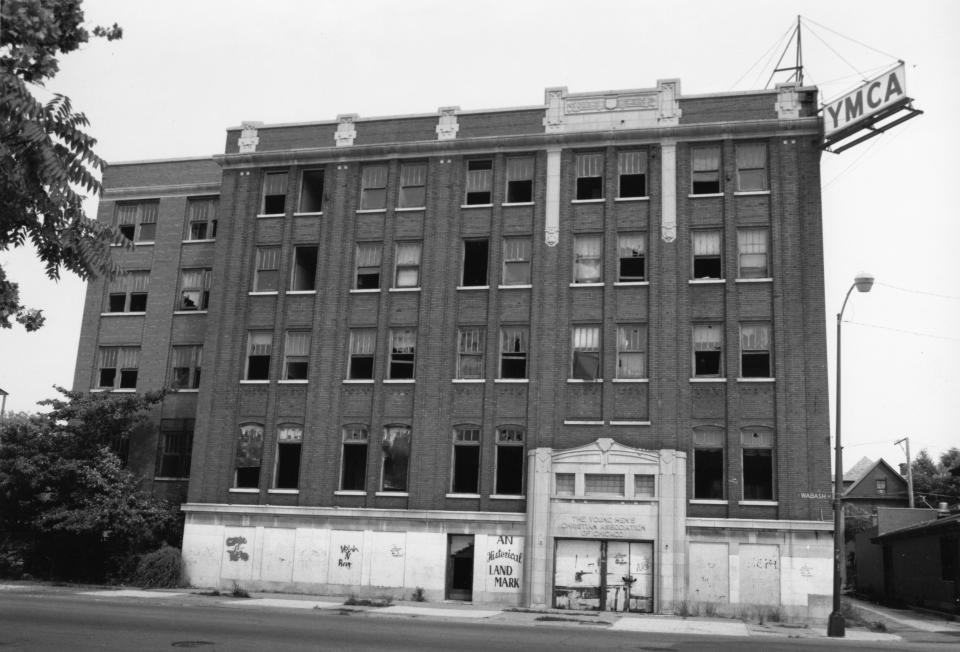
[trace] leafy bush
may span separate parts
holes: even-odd
[[[413,601],[420,602],[426,602],[425,592],[423,588],[418,586],[412,593],[411,598]]]
[[[146,588],[174,588],[182,585],[182,563],[180,550],[165,544],[155,551],[142,555],[131,579],[132,584]]]

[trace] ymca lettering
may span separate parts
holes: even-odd
[[[825,134],[829,135],[877,112],[881,109],[905,98],[905,66],[901,65],[879,77],[870,81],[825,107],[824,112]]]

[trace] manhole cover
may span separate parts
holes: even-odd
[[[192,641],[178,641],[171,643],[171,647],[184,648],[193,648],[205,646],[209,646],[214,645],[214,642],[208,641],[203,641],[196,640]]]

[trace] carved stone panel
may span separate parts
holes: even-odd
[[[775,415],[775,383],[740,383],[738,389],[741,419],[773,419]]]
[[[725,385],[720,383],[692,383],[691,388],[691,413],[694,418],[707,419],[725,419],[726,415],[725,402]]]
[[[341,391],[341,413],[352,415],[364,415],[364,419],[359,419],[360,422],[365,422],[372,410],[372,405],[373,385],[369,384],[344,384]]]
[[[496,384],[496,413],[498,419],[511,418],[525,418],[527,410],[527,393],[528,389],[527,384],[513,383]]]
[[[263,420],[266,414],[268,389],[268,385],[241,385],[239,393],[240,417],[240,421],[250,420],[254,421]]]
[[[453,412],[454,420],[458,421],[472,419],[478,419],[482,417],[483,403],[483,399],[485,388],[484,384],[479,383],[475,384],[455,384],[453,389],[454,399]]]
[[[567,383],[565,393],[566,397],[564,411],[564,418],[570,420],[602,420],[602,397],[603,383]]]
[[[644,421],[649,419],[648,398],[648,383],[618,383],[613,385],[614,397],[614,411],[613,420],[637,420]]]
[[[413,405],[415,390],[415,384],[388,385],[384,385],[384,416],[392,418],[409,418],[413,413]]]

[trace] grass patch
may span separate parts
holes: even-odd
[[[424,588],[417,586],[411,595],[411,599],[416,602],[425,602],[426,600]]]
[[[233,598],[250,598],[249,592],[244,589],[238,584],[234,582],[234,586],[230,594]]]
[[[381,596],[374,598],[358,598],[350,595],[343,605],[350,606],[361,606],[379,608],[391,606],[393,602],[392,596]]]
[[[207,596],[211,596],[213,597],[222,595],[220,591],[216,589],[205,591],[198,591],[193,593],[194,595]]]

